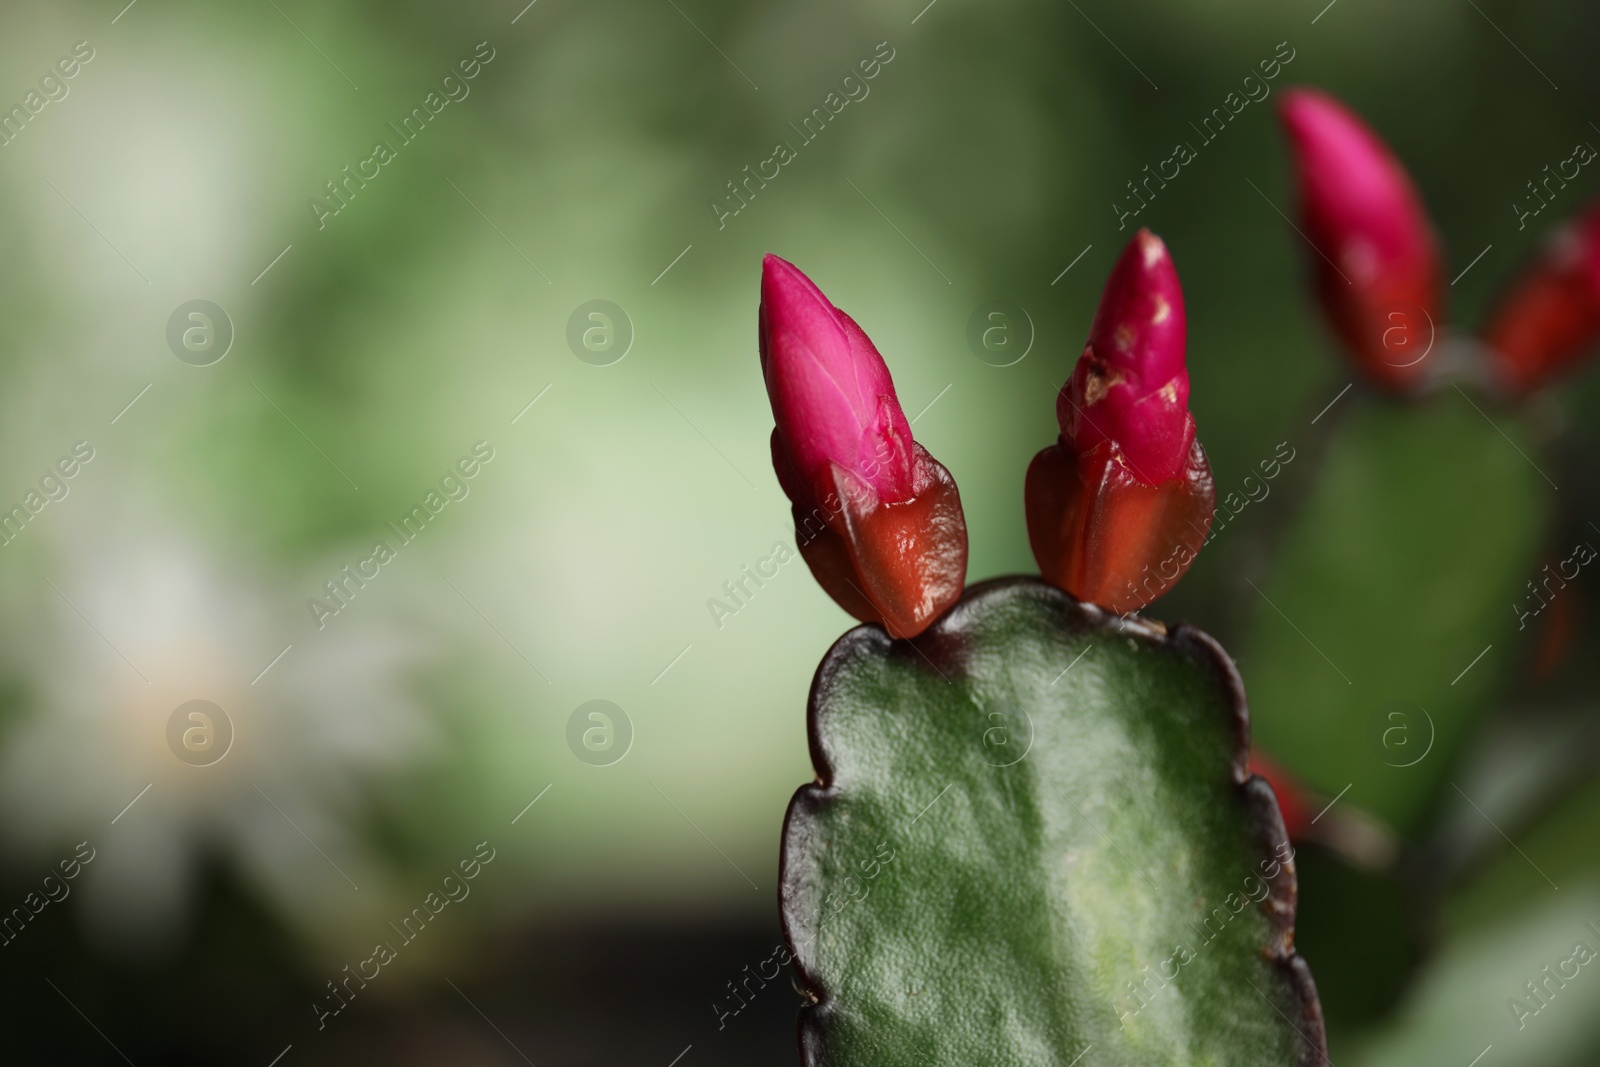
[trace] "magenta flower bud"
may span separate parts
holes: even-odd
[[[814,504],[823,494],[818,488],[831,462],[862,477],[885,503],[907,500],[913,493],[912,435],[884,361],[868,337],[848,315],[836,308],[807,276],[782,258],[769,254],[763,260],[760,313],[760,353],[763,372],[776,423],[775,460],[784,489],[796,504]]]
[[[1058,441],[1037,453],[1027,472],[1024,497],[1030,543],[1044,578],[1077,598],[1122,613],[1140,610],[1167,591],[1189,567],[1208,533],[1215,507],[1214,483],[1188,407],[1189,381],[1185,364],[1186,319],[1179,279],[1164,243],[1143,228],[1132,238],[1108,276],[1085,349],[1069,379],[1057,394]]]
[[[1360,370],[1380,385],[1401,390],[1412,388],[1424,374],[1422,363],[1443,313],[1440,252],[1424,207],[1404,167],[1365,123],[1334,98],[1315,89],[1297,88],[1285,92],[1279,114],[1292,142],[1300,191],[1303,232],[1319,254],[1309,256],[1324,312]]]
[[[1165,482],[1184,471],[1195,435],[1195,423],[1188,410],[1189,380],[1185,364],[1186,316],[1178,275],[1164,243],[1147,229],[1140,229],[1126,247],[1107,279],[1085,348],[1073,374],[1057,397],[1057,415],[1064,440],[1082,454],[1104,439],[1115,441],[1135,477],[1148,486]]]
[[[881,623],[893,637],[914,637],[958,600],[964,587],[967,553],[966,529],[957,486],[947,470],[913,439],[885,363],[866,334],[794,266],[769,253],[763,261],[759,331],[761,364],[776,423],[771,442],[775,472],[792,505],[798,549],[821,586],[847,611],[866,622]]]

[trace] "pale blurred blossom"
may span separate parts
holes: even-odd
[[[384,871],[358,832],[367,789],[384,775],[414,764],[435,739],[433,724],[407,684],[423,642],[394,625],[351,618],[318,633],[294,592],[307,579],[268,573],[262,566],[212,549],[179,523],[125,500],[121,508],[63,508],[55,526],[28,529],[7,554],[27,546],[41,562],[0,601],[11,643],[3,655],[23,697],[0,755],[0,831],[46,867],[83,839],[98,851],[76,886],[91,939],[104,947],[143,952],[177,944],[193,906],[201,860],[215,856],[289,923],[313,938],[336,938],[347,923],[370,919],[386,892]],[[168,720],[178,706],[196,698],[212,701],[226,712],[234,732],[231,750],[210,767],[186,764],[168,747]]]

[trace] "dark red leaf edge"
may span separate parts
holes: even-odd
[[[1283,868],[1288,877],[1270,880],[1274,890],[1258,905],[1266,911],[1273,937],[1261,952],[1276,965],[1300,1002],[1299,1020],[1290,1020],[1305,1040],[1299,1067],[1329,1064],[1324,1017],[1310,968],[1293,946],[1298,881],[1291,848],[1274,793],[1264,778],[1249,772],[1249,711],[1242,679],[1231,657],[1212,636],[1183,622],[1169,629],[1159,622],[1115,615],[1031,576],[1009,576],[970,585],[956,604],[917,639],[896,640],[877,624],[861,624],[839,637],[818,666],[807,701],[807,734],[816,781],[798,788],[786,811],[782,832],[778,895],[784,936],[802,991],[811,1002],[800,1007],[797,1031],[802,1067],[832,1067],[821,1031],[834,1006],[828,991],[805,967],[794,937],[794,917],[815,913],[800,900],[812,878],[800,876],[811,852],[813,817],[838,796],[818,728],[819,699],[843,660],[862,646],[938,669],[961,669],[965,648],[960,628],[974,602],[994,596],[1028,596],[1055,602],[1061,609],[1104,631],[1163,644],[1210,664],[1229,694],[1235,738],[1232,773],[1241,802],[1255,819],[1257,844],[1267,856],[1289,855]]]

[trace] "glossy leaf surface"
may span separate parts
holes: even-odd
[[[813,1003],[802,1009],[799,1036],[807,1065],[1060,1065],[1091,1063],[1281,1065],[1321,1062],[1321,1019],[1308,969],[1291,948],[1295,886],[1292,856],[1269,788],[1246,772],[1248,724],[1237,674],[1213,641],[1197,631],[1118,619],[1031,578],[979,584],[919,639],[894,643],[877,627],[858,627],[840,640],[825,659],[813,687],[809,724],[819,783],[801,788],[791,804],[784,837],[782,899],[787,936]]]

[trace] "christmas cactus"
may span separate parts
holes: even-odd
[[[1029,467],[1025,494],[1029,534],[1044,577],[995,579],[965,589],[966,531],[951,475],[912,440],[883,360],[861,329],[790,263],[768,256],[762,283],[761,357],[775,418],[773,465],[794,509],[797,536],[819,584],[864,624],[840,638],[817,670],[807,719],[817,779],[792,799],[782,837],[781,908],[786,935],[807,999],[799,1026],[805,1064],[1074,1064],[1094,1049],[1095,1062],[1313,1064],[1326,1057],[1320,1008],[1309,969],[1294,950],[1295,858],[1270,786],[1249,770],[1249,723],[1242,683],[1230,657],[1204,632],[1127,615],[1167,591],[1204,541],[1214,506],[1213,484],[1188,406],[1183,296],[1166,246],[1142,230],[1113,269],[1078,367],[1057,397],[1061,435]]]
[[[1418,188],[1395,153],[1348,107],[1317,89],[1282,94],[1309,286],[1351,379],[1332,386],[1297,448],[1287,440],[1261,468],[1270,481],[1303,450],[1266,536],[1233,536],[1231,565],[1205,589],[1239,589],[1238,625],[1258,724],[1255,750],[1241,675],[1217,641],[1187,624],[1164,625],[1144,613],[1250,501],[1218,490],[1189,403],[1184,296],[1167,246],[1147,230],[1135,234],[1110,271],[1081,356],[1054,400],[1059,433],[1026,468],[1023,516],[1040,575],[966,583],[967,531],[954,478],[912,438],[886,364],[864,332],[792,264],[766,258],[760,317],[762,366],[774,413],[773,461],[812,574],[861,625],[837,640],[816,673],[807,712],[815,780],[794,794],[782,833],[780,907],[803,995],[798,1037],[806,1065],[1327,1064],[1320,994],[1295,946],[1295,922],[1314,929],[1330,1007],[1399,996],[1428,952],[1424,940],[1447,901],[1491,861],[1500,838],[1461,826],[1485,815],[1462,784],[1522,711],[1507,692],[1549,684],[1571,643],[1573,602],[1555,596],[1595,553],[1575,520],[1553,507],[1555,483],[1535,456],[1560,432],[1539,393],[1578,370],[1600,342],[1600,205],[1558,228],[1475,334],[1454,326],[1445,306],[1447,260]],[[1571,778],[1551,774],[1529,788],[1534,815],[1562,803]],[[1327,880],[1321,912],[1297,893],[1308,869]],[[1518,1031],[1537,1006],[1511,1002]],[[1359,910],[1326,903],[1350,892]]]

